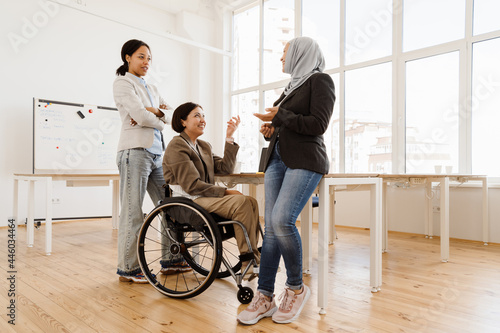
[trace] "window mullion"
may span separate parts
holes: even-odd
[[[340,0],[340,38],[339,38],[341,47],[339,49],[340,52],[339,57],[340,70],[339,73],[339,83],[340,87],[336,87],[336,93],[342,92],[343,96],[336,96],[336,103],[338,104],[339,114],[339,173],[345,173],[345,97],[345,47],[346,43],[345,39],[346,13],[346,7],[345,0]]]
[[[459,168],[458,172],[472,173],[472,98],[470,98],[472,95],[472,50],[473,22],[473,11],[474,5],[473,0],[466,0],[465,44],[460,53],[460,79],[461,77],[459,97],[461,102],[459,105]]]
[[[406,169],[406,124],[405,99],[405,62],[401,59],[403,38],[402,30],[403,24],[403,0],[393,0],[393,24],[392,45],[393,49],[392,53],[393,57],[392,64],[392,115],[392,173],[405,173]]]
[[[302,36],[302,0],[295,0],[294,5],[294,14],[295,18],[294,27],[294,36],[297,37]]]
[[[263,114],[265,107],[265,93],[263,88],[264,76],[264,0],[260,0],[259,9],[260,13],[259,18],[259,70],[258,93],[258,112]],[[265,145],[264,139],[262,135],[259,135],[259,149]]]

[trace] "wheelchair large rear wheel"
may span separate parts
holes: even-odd
[[[141,269],[152,286],[166,296],[177,298],[188,298],[198,295],[208,288],[217,276],[220,268],[222,255],[222,242],[219,229],[209,214],[194,202],[180,198],[167,198],[163,203],[151,211],[146,218],[140,231],[138,243],[138,256]],[[161,272],[162,266],[165,267],[167,261],[181,256],[190,266],[191,270],[168,275]]]

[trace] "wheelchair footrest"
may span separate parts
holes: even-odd
[[[252,260],[255,258],[253,253],[247,253],[239,255],[239,258],[242,262]]]

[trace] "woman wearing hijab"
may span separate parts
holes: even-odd
[[[264,122],[260,131],[270,143],[265,158],[265,232],[262,250],[257,291],[250,305],[238,315],[237,320],[241,323],[249,325],[257,323],[262,318],[272,316],[272,320],[277,323],[290,323],[298,317],[310,295],[310,289],[302,282],[302,255],[301,238],[295,223],[298,216],[322,178],[329,171],[329,162],[323,138],[331,117],[335,100],[334,84],[330,76],[322,72],[324,68],[324,57],[318,45],[313,39],[306,37],[298,37],[288,42],[285,46],[281,60],[284,73],[291,74],[291,80],[280,97],[271,108],[266,108],[267,114],[254,114]],[[283,258],[287,276],[285,289],[279,298],[281,302],[278,309],[275,301],[274,286],[281,256]]]

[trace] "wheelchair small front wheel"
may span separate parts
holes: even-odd
[[[245,304],[246,304],[250,303],[253,298],[254,294],[253,290],[249,287],[242,287],[238,290],[237,297],[240,303]]]

